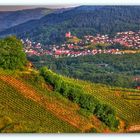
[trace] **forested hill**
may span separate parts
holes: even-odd
[[[36,41],[40,42],[44,44],[49,43],[57,43],[62,42],[65,40],[64,36],[65,32],[69,31],[70,30],[74,36],[75,35],[76,35],[80,37],[84,35],[91,34],[101,33],[104,34],[112,34],[116,32],[123,31],[134,30],[132,31],[139,30],[140,28],[140,7],[138,6],[86,6],[82,6],[61,12],[53,13],[46,16],[45,16],[39,20],[31,21],[25,23],[6,30],[0,33],[1,37],[10,34],[15,34],[23,38],[27,38],[28,37],[33,40]]]
[[[8,28],[15,26],[19,24],[24,23],[30,20],[37,19],[39,19],[44,16],[48,14],[53,12],[54,11],[53,9],[43,8],[37,8],[33,9],[29,9],[14,11],[1,11],[0,14],[0,31],[1,31]]]

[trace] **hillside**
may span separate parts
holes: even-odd
[[[56,132],[54,133],[61,132],[74,132],[74,131],[78,132],[78,130],[61,120],[56,117],[51,113],[43,108],[40,104],[36,104],[33,100],[26,98],[25,97],[21,95],[20,91],[15,90],[13,87],[7,84],[1,80],[0,83],[1,88],[0,89],[0,112],[1,110],[0,117],[0,132],[5,132],[14,133],[21,132],[19,133],[32,132]],[[7,118],[10,120],[9,123],[6,121],[7,122],[1,121],[4,119],[2,118]],[[7,123],[9,124],[5,124],[5,123]]]
[[[53,89],[52,85],[45,82],[42,77],[39,76],[37,71],[31,70],[21,72],[17,71],[13,72],[1,71],[0,78],[0,124],[1,132],[46,132],[50,133],[72,132],[99,132],[106,133],[113,132],[106,125],[95,116],[94,116],[88,111],[84,109],[80,109],[78,105],[67,99],[62,94],[57,92]],[[82,89],[88,94],[99,100],[101,103],[106,104],[112,107],[117,113],[117,117],[121,120],[120,125],[118,130],[115,130],[115,132],[139,132],[139,126],[140,124],[139,119],[140,115],[139,104],[140,102],[139,97],[140,91],[136,90],[127,89],[119,88],[115,88],[99,84],[92,83],[63,77],[67,82],[67,80],[71,83],[75,83],[75,86],[78,86]]]
[[[120,118],[124,121],[126,129],[126,131],[135,131],[139,132],[140,131],[138,126],[140,126],[140,120],[139,122],[140,112],[140,107],[139,109],[140,101],[139,99],[140,95],[140,91],[138,90],[121,88],[117,88],[106,86],[104,85],[91,83],[89,82],[73,80],[71,79],[72,81],[70,82],[79,83],[80,83],[81,87],[82,88],[90,94],[97,98],[99,100],[103,103],[110,105],[113,109],[114,108],[119,118]],[[134,129],[131,129],[132,128]]]
[[[48,14],[39,19],[31,20],[8,29],[0,33],[1,37],[14,33],[17,36],[10,36],[0,39],[0,133],[131,133],[140,132],[140,65],[139,61],[140,55],[139,51],[132,48],[132,50],[123,50],[127,52],[131,51],[131,53],[113,53],[113,51],[105,54],[104,47],[102,48],[104,52],[92,53],[84,56],[58,57],[55,56],[56,48],[61,49],[57,44],[49,46],[54,47],[52,55],[47,55],[50,53],[43,53],[45,49],[45,46],[41,47],[40,43],[33,42],[34,46],[33,48],[31,41],[35,41],[45,44],[50,43],[60,43],[66,40],[64,36],[68,30],[72,32],[72,35],[78,35],[75,37],[67,38],[67,42],[80,42],[81,38],[79,37],[82,35],[100,33],[109,33],[111,37],[117,31],[134,30],[138,30],[140,26],[140,14],[139,16],[140,6],[81,6],[76,8],[62,9]],[[26,39],[27,41],[27,46],[21,38],[30,38],[31,40]],[[82,48],[80,47],[72,47],[77,52]],[[40,53],[34,53],[39,48]],[[25,54],[32,51],[32,55]],[[139,34],[137,34],[138,43],[139,41]],[[62,45],[63,47],[69,48],[69,46]],[[98,45],[99,49],[103,46]],[[85,49],[89,52],[88,48]],[[133,35],[133,40],[135,40]]]
[[[0,81],[1,88],[0,89],[0,97],[1,95],[0,102],[0,109],[1,111],[0,116],[8,117],[10,120],[10,124],[9,124],[5,126],[2,125],[3,123],[0,118],[0,126],[1,132],[23,132],[46,132],[50,133],[65,132],[78,132],[78,129],[77,129],[66,122],[58,118],[50,112],[46,109],[48,108],[42,106],[43,102],[36,102],[40,100],[40,95],[34,94],[38,92],[36,91],[32,88],[26,84],[19,83],[21,82],[17,80],[7,82],[7,80],[11,80],[15,79],[11,77],[6,77],[2,76]],[[16,87],[12,85],[17,83]]]
[[[104,103],[109,105],[114,109],[115,109],[118,116],[119,117],[123,119],[128,124],[126,125],[138,124],[140,123],[139,121],[139,117],[140,113],[139,106],[140,101],[139,98],[140,91],[138,90],[121,88],[117,88],[101,84],[97,84],[84,81],[76,80],[78,79],[73,79],[69,78],[60,76],[59,78],[56,74],[55,74],[49,70],[49,71],[46,72],[47,80],[47,81],[53,85],[54,83],[54,87],[60,86],[59,87],[61,93],[61,86],[66,86],[65,83],[66,81],[74,86],[74,89],[78,89],[77,88],[84,92],[84,94],[89,94],[91,98],[91,95],[100,101],[100,103]],[[58,83],[61,78],[62,77],[64,80],[64,84],[62,81],[60,85],[58,85]],[[65,90],[68,88],[66,87],[63,89]],[[70,96],[73,96],[73,94],[70,94]],[[57,82],[54,81],[57,79]],[[66,97],[65,93],[64,96]],[[78,90],[77,93],[78,95]],[[63,95],[62,92],[61,94]],[[123,105],[123,109],[122,107]],[[53,79],[50,79],[51,78]],[[86,105],[86,102],[85,103]]]
[[[30,21],[20,25],[14,27],[4,31],[0,33],[1,37],[10,34],[15,34],[20,37],[23,38],[29,38],[32,40],[43,43],[43,44],[52,43],[59,43],[64,41],[65,40],[64,36],[66,32],[70,30],[71,31],[73,35],[77,35],[79,37],[89,34],[93,35],[99,33],[104,34],[108,34],[112,35],[117,32],[122,31],[134,30],[133,31],[139,30],[140,26],[139,27],[140,20],[139,22],[140,16],[138,13],[140,12],[140,7],[138,6],[95,6],[80,6],[82,7],[77,7],[60,13],[56,13],[50,14],[38,20],[34,21]]]
[[[74,103],[73,103],[59,95],[58,93],[53,91],[49,86],[42,81],[35,78],[39,78],[37,73],[33,71],[29,71],[21,72],[11,72],[1,71],[0,78],[0,132],[16,132],[31,132],[35,133],[40,132],[56,133],[84,132],[89,132],[93,129],[94,130],[90,132],[109,132],[108,126],[106,126],[95,117],[91,116],[88,116],[84,110],[83,111]],[[5,118],[9,120],[5,122]]]
[[[4,30],[11,27],[16,26],[16,25],[24,23],[30,20],[40,19],[42,17],[48,14],[53,12],[54,11],[53,9],[41,8],[37,8],[35,9],[29,9],[25,10],[13,11],[0,12],[0,31]]]
[[[65,76],[64,78],[52,72],[48,69],[44,67],[39,71],[33,69],[31,63],[27,61],[25,53],[23,51],[22,44],[20,40],[13,36],[0,40],[0,51],[1,49],[0,58],[0,94],[0,128],[0,132],[56,132],[54,133],[61,132],[110,132],[118,130],[119,121],[116,117],[115,111],[109,106],[105,104],[101,104],[100,101],[96,100],[94,97],[90,97],[77,87],[65,80]],[[76,99],[76,102],[73,100],[70,99]],[[64,81],[64,84],[60,83]],[[63,96],[67,94],[69,96]],[[48,115],[52,113],[52,116]],[[60,128],[57,126],[61,125]]]

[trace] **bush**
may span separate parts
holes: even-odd
[[[23,47],[22,42],[15,37],[13,36],[9,37],[6,37],[8,38],[2,39],[0,41],[0,67],[4,69],[9,69],[13,70],[18,69],[23,69],[27,62],[26,56],[24,52],[23,51]]]
[[[72,101],[78,104],[80,99],[81,90],[80,90],[77,88],[73,88],[71,87],[68,92],[69,92],[69,94],[68,98]]]
[[[81,108],[78,110],[78,113],[88,118],[92,117],[93,114],[89,111],[85,109]]]
[[[113,128],[117,128],[119,124],[119,120],[117,120],[113,114],[109,114],[104,118],[104,122],[113,129]]]
[[[90,111],[90,112],[94,112],[94,111],[96,107],[96,105],[94,97],[90,95],[86,94],[81,94],[79,103],[81,107],[86,109]]]
[[[68,96],[69,87],[67,83],[63,82],[62,83],[63,86],[61,86],[60,90],[59,94],[60,93],[65,97],[67,98]]]
[[[62,86],[62,81],[60,77],[58,76],[57,75],[54,79],[53,83],[54,85],[55,90],[59,92],[60,92],[60,90]]]
[[[81,108],[85,109],[90,112],[94,114],[102,121],[111,128],[117,128],[119,124],[119,121],[116,119],[115,112],[110,106],[103,104],[102,104],[96,99],[91,95],[87,94],[82,90],[80,86],[76,85],[73,83],[71,83],[61,76],[58,75],[47,69],[49,68],[45,67],[40,70],[40,74],[44,77],[44,79],[52,85],[54,86],[55,91],[59,92],[62,95],[72,101],[78,104]]]

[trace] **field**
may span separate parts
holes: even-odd
[[[125,124],[127,128],[137,125],[140,125],[140,119],[139,121],[140,115],[140,107],[139,109],[140,101],[140,92],[139,90],[120,88],[116,87],[112,87],[101,84],[96,84],[79,80],[71,79],[69,79],[70,82],[74,82],[76,84],[81,85],[81,89],[82,88],[89,94],[91,94],[103,103],[104,103],[109,105],[116,110],[118,117],[124,120]]]
[[[73,103],[59,95],[60,94],[55,92],[47,85],[39,85],[33,81],[30,73],[20,74],[8,74],[4,72],[0,76],[0,86],[1,84],[0,91],[1,95],[0,96],[0,114],[2,117],[8,117],[12,122],[9,127],[9,124],[4,127],[5,128],[0,131],[3,132],[38,132],[42,133],[43,132],[54,133],[89,132],[111,132],[108,127],[94,116],[90,114],[84,110],[81,110],[77,104]]]
[[[66,99],[56,92],[54,92],[52,87],[44,82],[43,79],[36,79],[34,75],[38,75],[38,71],[31,72],[33,71],[28,71],[24,72],[17,72],[7,75],[7,72],[1,73],[0,78],[0,115],[2,119],[6,117],[10,120],[10,125],[6,126],[1,132],[46,132],[50,133],[73,132],[111,132],[111,130],[103,123],[96,118],[96,117],[82,109],[80,109],[78,105]],[[87,93],[92,95],[102,103],[110,105],[117,113],[117,117],[121,119],[121,123],[120,128],[117,132],[132,132],[134,131],[139,132],[140,120],[139,122],[140,112],[140,91],[138,90],[112,87],[101,84],[96,84],[79,80],[71,79],[73,78],[63,77],[71,83],[76,83],[74,84],[82,87]]]
[[[1,79],[0,82],[0,115],[2,119],[6,117],[8,117],[11,121],[9,126],[9,124],[5,126],[4,127],[0,125],[0,131],[3,132],[32,132],[30,133],[37,132],[46,132],[50,133],[67,132],[79,132],[79,130],[69,124],[58,118],[44,108],[39,104],[38,104],[32,100],[29,99],[22,96],[21,93],[16,90],[12,87],[8,85],[4,82]],[[0,118],[0,122],[2,125],[3,121],[2,123]]]

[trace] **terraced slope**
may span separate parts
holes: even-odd
[[[34,129],[29,127],[32,126],[32,128],[35,121],[36,123],[36,132],[40,132],[38,131],[45,132],[87,132],[92,129],[94,128],[99,132],[111,132],[107,127],[94,116],[89,117],[85,117],[85,116],[79,113],[80,108],[75,104],[70,102],[70,101],[62,99],[60,100],[54,96],[50,96],[55,92],[51,92],[45,91],[45,94],[41,92],[40,92],[34,88],[26,82],[12,76],[5,75],[1,75],[0,78],[0,85],[3,85],[0,89],[1,94],[2,98],[0,99],[0,103],[4,108],[8,103],[8,109],[4,111],[6,116],[10,116],[11,119],[15,121],[21,122],[24,120],[26,123],[28,129],[27,132],[31,131],[31,133]],[[15,118],[14,119],[12,115],[16,116],[15,112],[14,112],[16,109],[16,112],[19,116]],[[30,122],[26,121],[26,119],[29,120],[33,117],[35,119]],[[32,108],[35,108],[33,104],[34,103],[37,107],[35,112]],[[9,107],[10,105],[12,108],[12,112]],[[10,115],[6,114],[8,113],[10,109]],[[31,113],[28,116],[27,112]],[[39,121],[37,121],[37,120],[40,115]],[[4,88],[6,90],[1,90]],[[21,113],[22,117],[19,115]],[[27,125],[32,124],[29,126]],[[20,97],[21,99],[18,98]],[[4,98],[5,100],[2,99]],[[25,101],[25,106],[24,104]],[[33,116],[36,115],[38,116]]]
[[[98,99],[103,103],[107,104],[114,108],[116,110],[117,114],[121,119],[125,120],[128,126],[139,125],[140,123],[140,103],[139,96],[140,98],[140,91],[138,90],[127,89],[119,88],[111,88],[111,87],[100,84],[93,84],[89,82],[80,81],[80,80],[69,79],[70,82],[75,82],[75,84],[79,84],[83,86],[82,87],[87,93],[91,94]]]
[[[61,96],[55,96],[60,94],[55,92],[47,85],[45,85],[45,88],[40,89],[36,84],[32,84],[27,80],[31,78],[30,73],[27,73],[24,80],[19,76],[15,77],[10,75],[6,75],[0,74],[0,116],[8,116],[12,121],[12,125],[8,126],[8,128],[4,129],[4,132],[19,132],[17,131],[24,132],[87,132],[94,128],[100,132],[111,132],[107,127],[94,116],[88,117],[80,113],[80,109],[77,104],[71,102]],[[119,88],[114,88],[99,84],[95,84],[88,82],[67,78],[65,79],[69,79],[69,82],[73,82],[78,85],[80,84],[83,89],[89,94],[91,94],[103,103],[108,104],[116,110],[118,117],[125,121],[125,124],[121,124],[123,127],[117,132],[139,132],[140,119],[140,107],[139,109],[140,102],[139,98],[140,94],[140,91],[136,90]],[[126,125],[126,130],[123,129]],[[20,127],[20,129],[16,127]]]
[[[33,96],[33,92],[29,89],[24,89],[24,90],[21,94],[21,91],[17,91],[14,87],[20,86],[14,81],[11,82],[16,85],[13,86],[13,87],[9,84],[7,84],[7,80],[9,80],[9,78],[2,77],[3,80],[0,80],[0,118],[8,117],[9,118],[11,123],[5,127],[6,126],[2,127],[1,124],[4,122],[1,122],[1,118],[0,120],[0,132],[46,132],[50,133],[65,132],[79,132],[81,131],[68,123],[57,117],[39,104],[33,101],[33,100],[38,101],[40,100],[39,96]],[[28,91],[28,94],[30,91],[30,95],[24,95],[25,91]],[[20,88],[22,88],[22,89],[26,86]]]
[[[46,98],[45,98],[37,93],[36,91],[27,85],[26,85],[20,81],[10,76],[1,76],[1,79],[10,85],[15,88],[20,92],[21,92],[21,94],[27,98],[32,100],[44,106],[45,108],[53,113],[59,118],[65,121],[78,128],[82,130],[84,129],[88,129],[92,128],[92,124],[91,124],[83,118],[78,115],[75,114],[74,116],[71,115],[73,111],[73,108],[69,109],[67,107],[63,108],[55,101],[51,101]]]
[[[110,90],[106,88],[102,88],[97,91],[94,90],[90,93],[95,96],[104,102],[110,104],[117,112],[118,116],[119,116],[123,119],[127,121],[128,123],[132,125],[135,124],[140,124],[140,119],[139,121],[140,115],[140,108],[138,107],[134,104],[130,102],[124,98],[123,97],[122,95],[127,93],[124,92],[126,91],[116,91]]]

